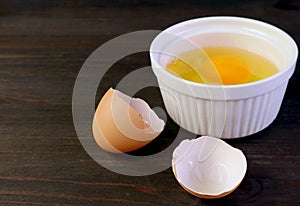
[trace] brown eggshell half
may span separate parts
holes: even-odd
[[[110,88],[102,98],[96,110],[93,121],[93,131],[94,137],[98,145],[103,149],[109,152],[118,153],[130,152],[143,147],[157,137],[163,129],[165,123],[160,119],[159,119],[153,110],[149,107],[147,103],[140,99],[136,98],[132,98],[114,89]]]
[[[213,137],[203,136],[199,138],[190,140],[183,140],[173,153],[172,166],[173,172],[176,179],[185,190],[194,195],[201,198],[214,199],[226,196],[235,190],[241,183],[245,175],[247,168],[247,162],[245,157],[241,150],[238,149],[231,146],[222,140]]]
[[[184,185],[183,183],[179,182],[179,183],[183,189],[190,193],[191,194],[200,198],[209,199],[216,199],[229,195],[231,193],[239,186],[241,182],[237,185],[231,190],[217,195],[210,195],[198,193],[192,190],[191,190]],[[176,173],[176,168],[174,168],[173,171],[175,178],[178,179],[178,177]]]

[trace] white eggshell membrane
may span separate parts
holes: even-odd
[[[222,197],[230,193],[235,190],[244,178],[247,168],[247,162],[245,157],[241,150],[235,148],[226,143],[222,140],[213,137],[203,136],[196,139],[182,141],[179,146],[175,149],[173,153],[172,166],[175,177],[184,189],[196,196],[210,199]]]
[[[149,106],[144,100],[137,98],[132,98],[124,94],[117,90],[113,91],[117,94],[112,97],[111,107],[113,118],[116,126],[120,132],[131,139],[141,141],[145,141],[150,140],[154,137],[150,134],[153,134],[162,131],[164,127],[164,123]],[[144,128],[142,129],[138,128],[131,120],[131,114],[128,110],[124,112],[123,108],[120,104],[126,105],[126,107],[131,107],[136,113],[140,115],[144,124]],[[124,102],[120,102],[121,99]],[[144,135],[149,134],[151,135]]]
[[[96,110],[93,121],[93,135],[98,145],[103,149],[107,151],[116,153],[129,152],[141,148],[150,142],[160,134],[164,127],[164,123],[149,106],[146,102],[141,99],[136,98],[132,98],[114,89],[110,88],[102,98]]]

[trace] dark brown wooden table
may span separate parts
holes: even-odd
[[[77,138],[72,119],[72,92],[77,75],[86,58],[98,47],[113,38],[128,32],[153,29],[161,30],[175,23],[192,18],[215,15],[231,15],[249,17],[265,21],[280,27],[291,35],[299,45],[300,39],[300,16],[299,3],[295,1],[277,1],[273,0],[253,1],[190,0],[183,2],[172,0],[153,1],[149,0],[120,1],[116,0],[108,1],[41,1],[1,0],[0,5],[0,205],[218,205],[300,205],[300,73],[298,67],[291,79],[279,114],[274,122],[266,129],[254,135],[242,139],[227,141],[232,145],[243,150],[248,160],[248,169],[244,180],[238,189],[227,197],[216,200],[206,200],[197,198],[184,191],[175,180],[171,169],[150,176],[135,177],[117,174],[97,164],[86,152]],[[140,67],[149,65],[148,52],[141,52],[122,59],[112,66],[102,80],[97,92],[96,105],[109,86],[115,87],[122,77]],[[162,150],[171,143],[179,127],[175,123],[169,120],[165,132],[155,141],[133,155],[148,154]],[[141,90],[136,96],[142,97],[152,105],[163,105],[158,89],[152,87]]]

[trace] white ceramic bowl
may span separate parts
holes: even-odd
[[[289,79],[294,71],[298,53],[297,45],[291,37],[283,31],[269,24],[259,21],[251,19],[236,17],[224,17],[210,17],[200,18],[183,22],[170,27],[159,34],[152,43],[150,49],[150,55],[153,71],[157,78],[164,103],[168,113],[173,120],[182,127],[196,134],[212,136],[223,138],[235,138],[250,135],[259,131],[271,124],[278,114],[285,92]],[[196,47],[203,47],[205,46],[227,46],[241,48],[258,54],[270,60],[277,66],[280,71],[271,77],[255,82],[236,85],[210,85],[197,83],[185,80],[169,73],[165,68],[166,64],[170,62],[173,57]]]

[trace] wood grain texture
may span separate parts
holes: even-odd
[[[237,190],[228,196],[217,200],[205,200],[194,197],[183,190],[176,181],[170,169],[157,174],[141,177],[133,177],[116,174],[99,165],[85,152],[76,135],[72,118],[72,91],[78,73],[86,58],[99,46],[112,38],[128,32],[151,29],[160,30],[180,21],[197,17],[215,15],[233,15],[249,17],[262,20],[278,26],[289,33],[300,44],[300,14],[298,1],[277,1],[273,0],[253,1],[210,1],[206,0],[202,1],[191,0],[183,2],[176,0],[154,1],[150,0],[134,1],[73,1],[5,0],[0,2],[0,205],[175,205],[300,205],[300,95],[299,91],[300,79],[299,65],[290,81],[279,115],[271,125],[261,132],[246,138],[226,141],[244,151],[248,161],[248,170],[244,180]],[[145,52],[127,56],[114,65],[104,77],[98,90],[96,104],[109,86],[115,86],[122,77],[137,68],[149,65],[149,55]],[[166,130],[160,137],[135,155],[147,154],[164,149],[171,143],[179,128],[170,120]],[[154,105],[162,106],[162,101],[157,88],[147,88],[137,94]]]

